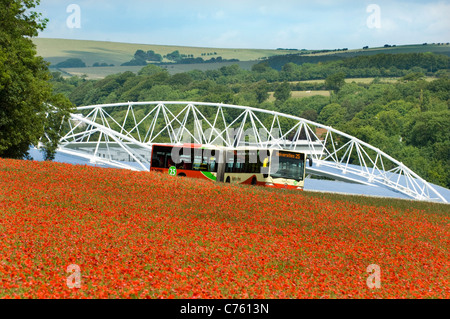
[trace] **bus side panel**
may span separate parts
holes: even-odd
[[[261,186],[265,185],[266,181],[262,177],[260,174],[258,179],[258,174],[242,173],[225,173],[225,178],[229,178],[231,183],[236,183],[240,184],[251,185],[254,177],[256,181],[256,185],[260,185]]]
[[[300,185],[300,183],[297,185],[282,184],[278,183],[273,183],[273,185],[267,185],[265,179],[259,180],[258,181],[257,175],[254,175],[239,183],[242,184],[247,185],[251,185],[252,183],[253,178],[256,178],[256,185],[261,186],[269,187],[274,188],[293,189],[298,189],[298,187],[299,187],[303,188],[303,184]]]
[[[288,189],[303,190],[303,187],[299,185],[297,186],[293,185],[289,185],[281,184],[274,183],[273,186],[270,186],[273,188]]]
[[[242,184],[246,185],[250,185],[252,184],[252,180],[255,179],[258,186],[259,184],[258,185],[258,180],[256,176],[257,175],[253,175],[251,176],[245,180],[239,183]],[[263,183],[260,185],[264,184],[266,183]]]
[[[203,173],[207,173],[209,176],[208,172],[206,172],[190,170],[177,169],[177,175],[184,174],[184,176],[192,178],[196,178],[208,180],[214,180],[213,178],[209,178]],[[169,169],[167,168],[151,168],[150,171],[158,172],[169,175],[168,174]],[[211,175],[215,177],[215,176],[212,172]]]

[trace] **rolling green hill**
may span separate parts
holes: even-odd
[[[138,72],[142,66],[121,66],[122,63],[130,61],[137,50],[152,51],[163,56],[177,50],[181,54],[190,55],[194,58],[201,57],[205,60],[220,57],[227,60],[237,58],[240,62],[227,62],[192,64],[170,64],[165,66],[170,74],[185,72],[195,69],[205,71],[236,63],[243,69],[248,70],[256,63],[268,59],[271,66],[279,69],[287,61],[298,58],[311,63],[321,62],[362,55],[371,55],[381,53],[413,53],[430,52],[450,55],[450,45],[446,44],[409,45],[386,47],[332,51],[319,50],[313,51],[309,50],[253,49],[235,49],[190,47],[163,45],[154,45],[82,40],[35,38],[33,40],[37,47],[37,53],[53,65],[64,61],[70,58],[80,59],[86,64],[86,68],[67,68],[59,69],[65,76],[84,75],[91,79],[101,79],[109,75],[127,71]],[[101,67],[91,67],[95,63],[104,63],[115,66]],[[162,62],[169,62],[165,58]]]
[[[315,64],[352,58],[367,57],[378,55],[389,55],[389,56],[405,54],[435,54],[447,56],[450,56],[450,45],[446,44],[434,44],[426,45],[407,45],[403,46],[375,48],[342,51],[335,51],[327,52],[317,51],[317,53],[309,54],[296,53],[287,55],[279,55],[270,57],[263,63],[267,62],[270,67],[279,70],[286,64],[291,62],[295,64],[311,63]]]
[[[383,47],[363,49],[356,49],[345,51],[336,51],[317,53],[313,51],[308,51],[256,49],[234,49],[191,47],[124,43],[101,41],[79,40],[40,38],[32,39],[37,47],[38,54],[53,64],[61,62],[69,58],[79,58],[83,60],[87,66],[91,66],[96,62],[112,64],[116,66],[128,61],[132,58],[135,52],[140,49],[145,51],[152,50],[162,55],[165,55],[177,50],[182,54],[191,55],[195,58],[202,57],[202,53],[211,54],[210,56],[220,56],[224,59],[238,59],[241,61],[254,61],[278,55],[295,54],[301,53],[306,56],[338,55],[347,57],[359,55],[386,53],[411,53],[430,52],[450,55],[450,45],[446,44],[409,45],[405,45],[387,48]]]
[[[204,58],[221,56],[224,59],[237,59],[244,61],[258,60],[275,55],[281,55],[289,53],[293,51],[285,50],[247,49],[232,49],[212,48],[190,47],[163,45],[153,45],[124,43],[100,41],[76,40],[41,38],[32,39],[37,47],[38,54],[53,64],[61,62],[69,58],[79,58],[83,60],[87,66],[91,66],[96,62],[103,62],[117,66],[125,62],[130,61],[136,51],[140,49],[145,51],[152,50],[159,54],[164,55],[177,50],[182,54],[191,54],[195,57],[202,57],[203,52],[211,55]]]
[[[336,54],[340,56],[351,57],[361,55],[370,55],[383,53],[387,54],[408,53],[421,53],[430,52],[438,54],[443,54],[450,55],[450,43],[441,43],[439,44],[433,43],[431,44],[416,44],[395,46],[385,47],[376,47],[365,49],[356,49],[345,51],[334,51],[330,52],[316,53],[306,54],[306,56],[330,55]]]
[[[222,57],[222,59],[239,59],[238,65],[244,69],[250,69],[252,65],[266,58],[276,55],[283,55],[293,52],[289,50],[245,49],[234,49],[212,48],[190,47],[163,45],[155,45],[97,41],[41,38],[32,39],[37,47],[37,53],[47,61],[54,65],[70,58],[77,58],[86,63],[87,68],[67,68],[59,69],[65,76],[84,75],[91,79],[102,79],[108,75],[130,71],[135,73],[140,70],[143,66],[121,66],[122,63],[130,61],[137,50],[141,50],[145,51],[152,50],[156,53],[163,56],[177,50],[182,54],[191,55],[195,58],[201,57],[206,60],[215,57]],[[215,69],[232,64],[232,62],[219,62],[217,63],[189,64],[176,64],[165,66],[170,74],[189,71],[195,69],[204,70]],[[91,67],[96,62],[115,66],[103,67]]]

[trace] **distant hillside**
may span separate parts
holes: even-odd
[[[291,54],[293,50],[240,49],[205,48],[197,47],[190,47],[163,45],[157,45],[137,44],[113,42],[81,40],[56,39],[42,38],[35,38],[33,41],[37,47],[38,54],[54,65],[69,58],[79,58],[83,60],[87,66],[92,66],[95,62],[102,63],[113,64],[118,67],[123,63],[131,60],[137,50],[141,50],[145,51],[152,50],[157,54],[166,55],[174,51],[178,50],[180,54],[191,55],[195,58],[200,57],[208,58],[213,57],[221,57],[224,59],[238,59],[241,61],[251,61],[263,59],[275,55]]]
[[[429,44],[428,43],[424,44],[400,45],[398,46],[394,45],[390,45],[381,47],[377,47],[362,49],[364,48],[344,51],[333,51],[309,54],[305,54],[315,56],[320,55],[339,55],[347,57],[357,56],[362,55],[370,55],[382,53],[396,54],[399,53],[421,53],[430,52],[440,54],[445,54],[450,56],[450,43],[438,43],[440,44],[433,43]]]
[[[413,53],[430,52],[450,55],[450,45],[446,44],[409,45],[362,49],[316,50],[272,49],[233,49],[190,47],[163,45],[153,45],[98,41],[39,38],[32,39],[37,47],[38,54],[51,63],[53,67],[68,60],[78,60],[79,64],[85,63],[86,67],[57,67],[65,76],[84,75],[91,79],[101,79],[109,75],[129,71],[137,73],[143,66],[120,66],[126,62],[130,62],[137,50],[152,51],[163,56],[167,55],[175,51],[190,57],[207,59],[220,57],[225,60],[236,59],[240,62],[228,62],[193,64],[180,64],[170,63],[164,67],[172,74],[198,69],[203,71],[216,69],[233,64],[238,64],[242,69],[249,70],[255,64],[267,60],[272,68],[280,70],[282,66],[288,62],[293,62],[298,64],[307,63],[314,63],[338,60],[344,57],[351,57],[363,55],[372,55],[380,53]],[[100,67],[94,67],[94,65],[108,65]],[[165,59],[161,62],[170,62]]]
[[[287,63],[291,62],[297,64],[326,62],[340,60],[344,58],[348,58],[360,56],[369,56],[383,53],[388,54],[422,53],[426,53],[428,52],[450,56],[450,44],[422,44],[420,45],[409,45],[373,48],[349,50],[344,51],[340,50],[336,51],[332,50],[321,50],[314,53],[303,54],[302,52],[294,53],[290,52],[289,54],[273,56],[269,57],[267,61],[270,67],[279,70]]]

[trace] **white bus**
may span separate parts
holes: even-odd
[[[257,185],[269,187],[296,189],[304,189],[305,167],[307,157],[305,153],[296,151],[258,148],[251,147],[237,148],[223,148],[193,144],[184,144],[183,146],[165,145],[153,145],[150,170],[166,173],[170,171],[172,175],[206,179],[219,182]],[[308,163],[312,165],[311,158]]]

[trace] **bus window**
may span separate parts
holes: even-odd
[[[188,170],[192,169],[192,165],[191,156],[187,155],[181,155],[180,158],[180,163],[176,164],[176,167],[179,169],[188,169]]]
[[[217,169],[216,160],[215,156],[204,156],[203,161],[203,163],[207,165],[207,170],[210,172],[217,172]]]
[[[247,172],[250,173],[260,173],[258,172],[257,172],[258,160],[257,151],[255,150],[250,150],[252,151],[248,151],[246,155],[246,161],[248,164]]]
[[[250,150],[239,154],[240,158],[243,161],[242,170],[241,172],[244,173],[259,174],[260,170],[261,162],[258,155],[258,151],[254,150]]]
[[[169,168],[173,162],[171,158],[172,147],[156,145],[154,147],[153,145],[153,150],[152,167],[163,168]]]
[[[201,154],[194,154],[192,169],[195,170],[207,170],[202,168],[203,163]]]
[[[263,160],[262,165],[261,167],[260,165],[260,170],[262,174],[268,174],[269,172],[269,157],[267,157]]]
[[[233,172],[234,166],[234,161],[230,161],[232,162],[228,162],[226,166],[226,172],[230,173]]]
[[[289,151],[275,151],[272,156],[270,170],[270,175],[274,178],[282,178],[298,180],[304,180],[303,170],[304,172],[304,161],[305,159],[304,154],[288,152]]]
[[[208,171],[211,172],[217,172],[217,167],[215,159],[213,159],[213,161],[212,159],[208,165]]]
[[[233,172],[238,173],[246,172],[244,170],[244,164],[246,163],[245,152],[246,151],[237,151],[235,157],[235,163]]]
[[[217,172],[218,167],[217,156],[219,154],[219,150],[213,149],[188,148],[187,151],[183,149],[182,151],[178,150],[176,161],[172,158],[173,146],[155,145],[153,147],[151,166],[155,168],[169,168],[174,165],[178,169]]]
[[[153,154],[153,167],[164,168],[166,168],[167,164],[168,155],[164,152],[156,152],[156,154]]]
[[[233,172],[234,162],[234,152],[232,151],[226,151],[225,154],[225,164],[226,162],[225,168],[225,172],[229,173]]]
[[[171,154],[167,155],[167,167],[165,168],[171,168],[169,167],[175,166],[175,164],[170,155]]]

